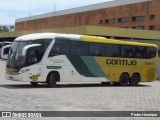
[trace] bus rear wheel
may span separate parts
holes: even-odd
[[[129,83],[129,76],[126,74],[122,74],[120,78],[119,83],[121,86],[127,86]]]
[[[57,78],[57,74],[53,72],[54,73],[51,73],[48,75],[47,82],[48,87],[51,87],[52,88],[56,86]]]
[[[140,76],[137,74],[133,74],[129,82],[130,85],[133,86],[137,86],[140,81]]]
[[[38,82],[30,82],[32,86],[37,86],[38,84]]]

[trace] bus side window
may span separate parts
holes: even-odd
[[[11,48],[7,48],[4,50],[4,54],[8,54],[10,49]]]
[[[88,43],[87,42],[77,41],[71,41],[71,53],[72,55],[76,55],[87,56],[88,54]]]
[[[92,56],[105,56],[105,44],[101,43],[89,43],[89,55]]]
[[[28,53],[27,65],[31,65],[35,63],[36,62],[36,58],[35,51],[34,50],[30,50]]]
[[[27,54],[27,62],[26,60],[27,65],[31,65],[37,63],[41,61],[43,54],[40,48],[37,47],[36,49],[34,48],[35,49],[31,48],[33,49],[30,48],[27,52],[28,56]]]
[[[130,58],[134,56],[133,54],[134,52],[133,53],[134,49],[133,51],[133,46],[127,45],[121,45],[121,53],[122,57],[126,58]]]
[[[136,46],[135,50],[136,48],[135,53],[136,53],[135,57],[138,58],[144,58],[145,60],[146,56],[146,47],[142,46]]]
[[[52,47],[51,52],[50,50],[49,57],[51,57],[57,55],[63,55],[70,54],[70,41],[64,40],[56,40],[53,46]]]
[[[148,59],[153,58],[156,56],[156,48],[152,47],[147,47],[147,57]]]
[[[109,57],[121,57],[121,54],[120,45],[116,44],[106,44],[106,56]]]
[[[40,58],[40,60],[41,60],[44,54],[44,52],[45,52],[52,40],[52,39],[37,39],[38,40],[30,41],[31,42],[31,44],[41,44],[41,48],[38,50],[39,52],[37,52],[37,55],[38,53],[40,54],[40,57],[39,58]],[[41,58],[40,57],[41,57]]]

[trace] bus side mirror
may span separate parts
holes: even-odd
[[[33,44],[25,46],[22,50],[22,56],[25,56],[26,55],[26,51],[30,48],[34,47],[41,46],[41,44]]]

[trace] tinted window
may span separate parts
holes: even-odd
[[[88,54],[88,43],[86,42],[76,41],[72,41],[71,44],[71,54],[74,55],[82,55],[87,56]]]
[[[44,49],[46,50],[51,42],[53,40],[51,39],[47,39],[43,41],[45,42],[44,45]]]
[[[126,22],[130,21],[130,18],[128,17],[124,18],[120,18],[119,17],[118,22]]]
[[[133,21],[140,21],[145,20],[145,16],[135,16],[137,17],[133,17],[132,20]]]
[[[26,64],[27,66],[30,65],[40,62],[45,52],[49,45],[52,40],[53,39],[39,39],[37,40],[32,40],[28,43],[33,44],[41,44],[41,46],[32,48],[29,49],[28,52]]]
[[[32,40],[31,39],[30,44],[41,44],[41,48],[37,50],[39,52],[36,52],[40,55],[38,55],[40,60],[41,60],[44,54],[44,53],[48,47],[52,40],[53,39],[40,39],[36,40]]]
[[[136,26],[131,28],[136,29],[141,29],[141,30],[145,29],[145,26]]]
[[[147,58],[154,58],[156,55],[156,48],[152,47],[148,47],[147,50]]]
[[[134,52],[133,51],[133,46],[127,45],[121,45],[121,53],[122,57],[129,58],[133,57]]]
[[[70,54],[70,41],[64,40],[56,40],[51,50],[49,55],[50,57],[55,55],[59,55]]]
[[[142,46],[136,46],[135,48],[134,57],[137,58],[146,58],[146,47]]]
[[[4,54],[8,54],[10,49],[11,48],[7,48],[4,50]]]
[[[120,57],[121,56],[120,45],[114,44],[106,44],[106,56],[109,57]]]
[[[30,48],[28,51],[27,61],[26,62],[27,66],[30,65],[37,63],[41,61],[42,57],[40,54],[40,47],[36,47],[34,48]]]
[[[109,23],[111,24],[116,23],[116,19],[106,19],[105,22],[106,24]]]
[[[45,51],[48,47],[52,40],[53,39],[40,39],[36,40],[30,41],[30,44],[41,44],[41,49],[44,53]]]
[[[94,56],[105,56],[105,44],[101,43],[89,43],[89,55]]]

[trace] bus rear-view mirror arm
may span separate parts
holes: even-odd
[[[41,44],[33,44],[25,46],[22,50],[22,56],[25,56],[26,55],[26,51],[30,48],[34,47],[41,46]]]

